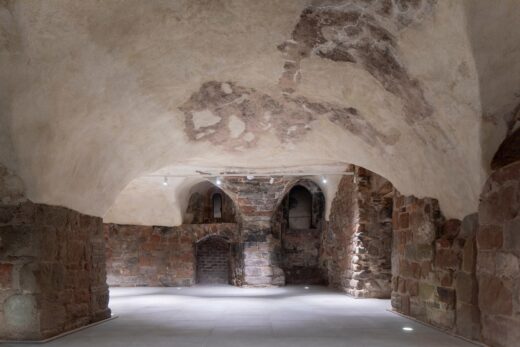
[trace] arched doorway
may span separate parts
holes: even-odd
[[[305,179],[297,182],[286,195],[282,201],[274,221],[274,228],[279,231],[281,242],[281,261],[285,276],[286,284],[326,284],[326,271],[320,264],[320,255],[322,244],[322,222],[325,204],[324,196],[318,185],[311,181]]]
[[[196,282],[199,284],[229,284],[231,275],[230,270],[230,245],[224,238],[217,236],[210,236],[196,243],[196,254],[197,266]]]

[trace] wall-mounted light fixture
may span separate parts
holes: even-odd
[[[220,186],[222,182],[221,181],[219,177],[217,177],[216,180],[216,185],[219,186]]]

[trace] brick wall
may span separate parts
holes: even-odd
[[[238,225],[231,223],[219,223],[217,224],[190,224],[173,227],[143,226],[110,224],[105,224],[105,230],[107,261],[107,280],[109,285],[114,286],[189,286],[196,283],[196,269],[195,246],[196,242],[211,235],[215,235],[223,237],[230,241],[234,250],[238,237]],[[237,264],[234,257],[230,266],[232,271],[230,275],[232,282],[236,284],[236,272]]]
[[[196,248],[197,270],[197,283],[204,284],[226,284],[230,283],[229,273],[231,252],[230,254],[230,244],[220,237],[209,237],[209,238],[199,241]]]
[[[482,313],[482,331],[483,341],[493,346],[502,347],[517,346],[520,340],[520,208],[520,162],[515,162],[499,169],[492,174],[487,181],[483,190],[479,212],[480,227],[477,236],[478,255],[477,268],[477,273],[479,284],[479,302]]]
[[[428,198],[420,199],[410,196],[396,195],[394,206],[394,239],[392,261],[393,282],[392,307],[401,313],[469,338],[477,340],[480,335],[480,324],[477,297],[478,288],[475,275],[476,257],[475,238],[478,225],[476,214],[466,217],[462,222],[454,219],[446,221],[441,214],[437,200]]]
[[[81,214],[66,208],[26,202],[18,205],[0,205],[0,339],[42,339],[110,317],[108,306],[108,289],[106,282],[104,242],[101,219]]]

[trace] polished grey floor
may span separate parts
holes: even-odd
[[[240,346],[296,346],[300,347],[311,346],[321,347],[334,346],[377,347],[432,346],[476,346],[387,311],[390,307],[389,300],[355,299],[322,287],[312,287],[294,286],[290,287],[257,289],[226,286],[200,286],[189,288],[111,288],[110,306],[117,319],[75,333],[45,344],[45,346],[87,346],[91,347],[170,346],[178,347],[189,346],[225,347]],[[402,327],[410,327],[413,331],[405,331]]]

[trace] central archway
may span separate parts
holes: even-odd
[[[326,270],[320,265],[320,257],[322,245],[323,225],[323,217],[325,205],[324,196],[319,186],[309,179],[301,179],[294,184],[283,199],[274,218],[275,229],[279,230],[281,245],[281,260],[282,268],[285,274],[286,284],[327,284]]]

